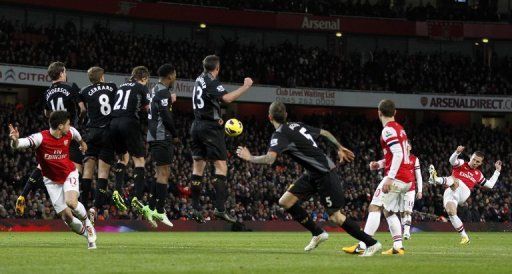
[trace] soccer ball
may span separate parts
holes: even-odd
[[[229,119],[225,124],[225,132],[227,136],[234,137],[240,135],[243,131],[243,125],[238,119],[232,118],[233,119]]]

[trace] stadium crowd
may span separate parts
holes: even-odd
[[[0,63],[18,64],[44,66],[55,60],[64,61],[68,68],[85,70],[97,64],[108,72],[129,73],[130,68],[144,63],[154,74],[163,60],[170,60],[177,65],[177,76],[183,79],[194,79],[203,69],[198,65],[204,56],[215,53],[221,57],[222,71],[220,78],[224,82],[239,82],[246,76],[250,76],[259,84],[279,85],[286,87],[307,87],[337,89],[370,90],[382,90],[400,92],[418,92],[464,94],[510,94],[512,84],[509,80],[512,76],[512,57],[504,57],[492,56],[490,66],[485,66],[480,58],[475,60],[470,56],[445,52],[408,54],[396,51],[378,50],[370,52],[353,52],[343,57],[319,48],[306,48],[287,42],[278,45],[258,49],[254,44],[245,44],[237,39],[226,39],[220,44],[211,43],[205,44],[189,40],[174,41],[150,36],[140,36],[124,32],[114,32],[102,26],[97,26],[92,30],[78,30],[72,22],[60,27],[45,27],[23,26],[4,19],[0,19]]]
[[[461,127],[448,126],[436,121],[426,121],[419,125],[405,119],[403,123],[412,141],[413,151],[421,161],[424,184],[424,197],[415,204],[414,220],[437,221],[446,216],[442,206],[443,187],[429,185],[427,167],[432,163],[436,165],[440,175],[449,175],[448,158],[458,144],[466,145],[466,151],[483,150],[487,156],[482,167],[485,176],[490,176],[494,169],[494,160],[501,159],[505,165],[497,185],[490,191],[478,187],[467,201],[467,206],[460,209],[459,215],[465,222],[510,222],[512,213],[510,209],[512,185],[511,174],[506,164],[512,162],[511,128],[492,130],[481,126]],[[242,161],[232,154],[240,143],[246,146],[256,153],[265,153],[272,130],[271,125],[263,126],[264,121],[253,119],[243,120],[246,130],[239,138],[228,138],[228,174],[229,196],[227,206],[238,220],[291,220],[290,216],[278,206],[278,199],[286,189],[303,171],[288,158],[280,156],[273,166],[253,165]],[[344,183],[346,205],[343,211],[357,220],[364,220],[374,189],[382,178],[382,173],[368,171],[368,163],[381,157],[379,138],[381,126],[377,120],[370,121],[358,116],[339,117],[325,115],[304,117],[305,122],[329,130],[356,153],[356,160],[349,164],[339,165],[338,171]],[[30,151],[14,152],[9,147],[7,123],[14,122],[19,126],[22,135],[27,135],[47,127],[39,106],[26,107],[1,104],[0,109],[0,201],[0,218],[15,218],[15,203],[29,174],[36,166],[34,154]],[[175,113],[181,143],[176,146],[166,207],[170,219],[189,219],[192,211],[190,191],[191,160],[188,131],[192,118],[189,114]],[[28,196],[25,214],[20,218],[37,219],[54,219],[56,216],[46,191],[43,187]],[[213,204],[215,192],[212,182],[212,176],[207,176],[201,197],[206,219],[213,219]],[[319,201],[314,196],[312,200],[304,201],[303,205],[316,221],[327,221],[327,214]],[[99,219],[121,218],[134,219],[141,218],[130,211],[120,214],[112,204],[100,210]],[[148,184],[153,180],[154,168],[150,157],[146,167]],[[325,142],[320,142],[321,146],[335,159],[336,151]],[[133,180],[129,176],[126,187],[126,198],[131,190]]]
[[[501,21],[509,19],[510,12],[500,14],[497,10],[497,0],[480,0],[477,5],[469,5],[455,1],[438,1],[438,5],[434,6],[430,3],[423,4],[421,0],[417,6],[409,4],[404,0],[398,0],[394,1],[388,0],[371,1],[365,0],[343,0],[327,1],[295,0],[291,1],[285,0],[165,0],[165,2],[229,8],[234,9],[264,10],[267,11],[284,12],[307,13],[318,15],[339,15],[392,18],[405,18],[418,21],[435,19],[450,20],[485,21]]]

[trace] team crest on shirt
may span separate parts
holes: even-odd
[[[168,106],[168,99],[162,99],[161,102],[162,106],[165,106],[163,107]]]
[[[222,85],[218,85],[220,86],[217,86],[217,90],[218,92],[222,92],[225,91],[224,87]]]
[[[64,140],[64,146],[68,146],[69,141],[68,140]]]

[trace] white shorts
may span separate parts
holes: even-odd
[[[446,207],[447,202],[454,202],[458,205],[461,206],[469,197],[471,193],[471,191],[463,182],[459,181],[459,186],[457,189],[453,190],[451,188],[447,188],[444,193],[443,198],[443,205]]]
[[[383,206],[382,198],[383,194],[382,190],[383,182],[384,181],[381,181],[375,191],[373,195],[372,200],[370,204],[373,205],[381,207]]]
[[[71,172],[68,176],[63,184],[58,184],[54,182],[50,179],[46,177],[42,177],[49,195],[56,212],[59,213],[63,211],[67,206],[64,193],[70,191],[75,191],[79,193],[79,174],[77,170]]]
[[[394,180],[389,192],[385,193],[382,192],[382,188],[384,183],[384,178],[379,184],[373,195],[372,199],[371,204],[382,207],[383,206],[387,211],[394,212],[399,212],[405,194],[410,189],[411,183],[407,184],[399,180]]]
[[[416,194],[415,190],[413,190],[405,193],[403,197],[402,203],[400,208],[400,212],[410,212],[412,213],[414,205],[415,199],[415,194]]]

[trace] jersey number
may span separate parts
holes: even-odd
[[[200,86],[196,86],[194,89],[193,94],[192,101],[193,99],[193,109],[202,109],[204,106],[204,101],[202,98],[203,91],[201,87]],[[197,90],[197,95],[196,93]],[[196,101],[197,99],[197,103]]]
[[[314,139],[310,134],[306,133],[307,129],[303,127],[300,129],[300,133],[304,136],[309,140],[311,141],[314,147],[318,147]]]
[[[50,101],[52,109],[52,111],[67,111],[67,110],[64,106],[63,99],[62,97],[58,97],[60,98],[53,99]],[[54,102],[55,100],[56,102],[56,103]]]
[[[122,108],[124,110],[126,110],[127,109],[128,101],[131,91],[132,90],[127,90],[125,95],[124,92],[122,89],[118,89],[116,97],[117,95],[118,99],[115,104],[114,106],[114,110],[122,109],[120,104],[122,100],[123,103]],[[123,99],[124,96],[124,101]]]
[[[404,164],[410,164],[410,153],[408,147],[409,147],[408,140],[404,140],[406,141],[403,141],[402,146],[404,158],[403,159]]]
[[[104,94],[103,94],[98,97],[99,102],[100,106],[100,112],[103,114],[101,115],[108,116],[111,112],[111,107],[109,103],[109,99],[108,95]]]

